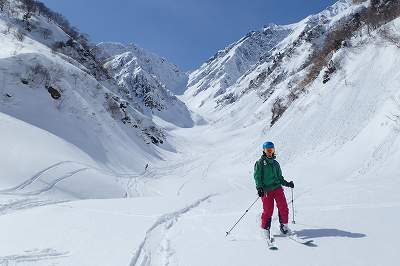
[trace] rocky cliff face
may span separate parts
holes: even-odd
[[[336,61],[332,61],[333,55],[339,48],[330,43],[338,42],[340,47],[350,43],[351,37],[357,35],[361,29],[360,15],[364,14],[368,8],[368,2],[363,2],[356,4],[349,0],[342,0],[318,14],[312,15],[297,23],[284,26],[271,25],[259,31],[250,33],[236,43],[219,52],[198,70],[191,73],[186,97],[189,104],[195,108],[199,108],[204,113],[214,113],[216,109],[223,109],[239,100],[246,95],[254,94],[265,103],[270,105],[273,113],[269,120],[272,125],[295,99],[306,91],[306,87],[317,78],[318,73],[326,73],[323,81],[328,82],[329,78],[334,72]],[[341,36],[345,31],[350,32],[349,36]]]
[[[215,98],[225,93],[228,88],[236,83],[238,79],[272,54],[274,49],[292,30],[291,26],[286,26],[270,25],[259,31],[251,32],[237,42],[218,52],[197,70],[191,73],[189,83],[190,93],[194,96],[198,95],[205,91],[209,94],[211,98]]]
[[[135,104],[143,112],[156,115],[173,124],[184,127],[188,127],[192,126],[191,116],[184,103],[177,98],[174,93],[181,94],[185,90],[188,78],[186,74],[178,70],[176,66],[169,63],[164,59],[137,46],[132,44],[126,46],[118,43],[101,43],[97,45],[98,52],[98,57],[104,66],[116,81],[120,88],[119,92],[131,102]]]

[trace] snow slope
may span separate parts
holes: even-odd
[[[68,40],[68,35],[56,24],[37,14],[31,17],[30,31],[20,18],[24,10],[18,6],[19,1],[14,1],[0,15],[0,42],[2,46],[0,53],[0,109],[2,133],[1,140],[2,148],[0,152],[2,173],[0,180],[0,191],[8,195],[42,196],[58,199],[110,198],[123,197],[127,195],[128,177],[134,177],[143,172],[145,165],[160,157],[153,143],[170,149],[166,139],[166,130],[153,122],[153,117],[142,112],[118,94],[118,86],[111,80],[102,80],[98,66],[89,66],[96,61],[89,57],[81,57],[82,48],[70,46],[69,55],[56,51],[50,47],[52,43]],[[44,28],[53,33],[45,39],[40,33]],[[60,97],[52,97],[55,90]],[[166,123],[160,119],[160,123]]]
[[[98,161],[63,139],[4,114],[0,116],[2,130],[11,129],[0,144],[15,153],[1,153],[2,169],[19,179],[17,183],[1,179],[0,198],[0,264],[9,265],[261,265],[392,265],[397,265],[397,240],[400,236],[396,228],[399,222],[400,196],[397,192],[400,155],[400,73],[398,69],[400,54],[398,46],[382,37],[378,29],[369,35],[362,35],[351,40],[351,45],[336,52],[332,59],[340,61],[340,67],[325,85],[322,73],[309,86],[307,92],[290,105],[279,120],[271,127],[270,120],[273,101],[258,96],[257,91],[250,91],[231,104],[215,109],[212,98],[206,100],[200,108],[192,104],[197,98],[189,93],[183,96],[193,111],[204,115],[208,121],[190,128],[173,127],[169,133],[169,149],[158,149],[159,160],[153,159],[145,170],[134,175],[111,175],[121,184],[128,198],[76,200],[81,196],[88,196],[87,192],[73,196],[70,192],[71,185],[51,189],[47,192],[35,195],[24,194],[44,189],[62,177],[91,165],[91,170],[76,173],[76,177],[95,178],[96,189],[107,188],[110,173],[95,165]],[[295,181],[294,198],[294,213],[290,202],[291,190],[285,189],[290,211],[290,221],[294,217],[296,223],[290,225],[302,239],[314,239],[314,246],[307,247],[276,235],[277,251],[269,251],[262,237],[259,225],[262,206],[259,200],[227,238],[225,233],[257,197],[253,177],[254,162],[260,157],[262,143],[267,140],[275,141],[277,156],[286,179]],[[400,18],[383,26],[399,36]],[[334,8],[349,3],[341,1],[329,10],[337,10],[335,17],[346,16],[350,10]],[[29,139],[36,139],[31,151],[40,150],[42,155],[25,153],[24,147],[33,145]],[[49,158],[47,145],[63,152]],[[276,209],[272,226],[275,235],[278,230]],[[22,165],[17,174],[14,166],[20,157]],[[273,92],[280,95],[285,93],[284,85]],[[52,168],[55,163],[70,160],[77,162],[58,165]],[[36,164],[30,163],[38,158],[40,166],[34,171]],[[284,63],[281,67],[292,68],[292,64]],[[23,139],[22,145],[15,145],[17,139]],[[108,191],[104,198],[113,197],[112,192]],[[243,89],[238,82],[232,89]],[[95,190],[94,199],[103,193]],[[121,146],[132,152],[130,146]]]

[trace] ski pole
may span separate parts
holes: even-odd
[[[297,223],[295,221],[294,206],[294,199],[293,192],[293,188],[291,188],[291,192],[292,202],[291,200],[292,204],[292,222],[293,224]]]
[[[259,199],[261,197],[257,197],[257,198],[250,206],[245,212],[238,220],[231,228],[230,230],[226,232],[226,236],[228,236],[230,233],[242,219],[247,213],[251,208]]]

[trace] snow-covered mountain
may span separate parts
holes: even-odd
[[[190,77],[189,86],[195,96],[201,93],[211,94],[209,97],[214,98],[225,93],[227,88],[231,86],[244,74],[257,64],[257,63],[270,56],[274,47],[284,39],[292,30],[290,26],[280,26],[272,24],[259,31],[251,32],[237,42],[218,52],[197,70],[191,73]]]
[[[194,107],[213,112],[214,108],[228,105],[234,103],[243,96],[255,92],[264,100],[277,98],[270,96],[276,92],[274,97],[283,90],[292,97],[297,97],[298,92],[294,89],[303,77],[314,56],[322,49],[326,38],[340,25],[350,20],[365,7],[366,3],[353,4],[351,0],[341,0],[320,13],[306,18],[298,23],[284,26],[271,25],[258,32],[253,32],[227,48],[219,52],[198,70],[191,73],[189,83],[189,87],[186,93],[188,102]]]
[[[21,132],[20,138],[29,139],[30,131],[39,132],[51,139],[59,139],[53,143],[64,143],[72,148],[66,149],[58,145],[49,146],[44,143],[37,152],[48,156],[36,156],[32,153],[16,153],[14,158],[8,149],[2,149],[1,157],[10,159],[1,162],[1,168],[21,169],[2,182],[12,186],[50,164],[56,164],[62,161],[79,161],[92,167],[123,172],[137,170],[142,171],[145,164],[158,156],[156,145],[169,149],[167,127],[170,123],[182,126],[192,126],[191,116],[185,105],[170,92],[157,80],[162,80],[167,83],[168,76],[172,71],[175,75],[167,84],[175,89],[181,89],[187,77],[167,62],[148,62],[144,55],[141,59],[146,61],[146,70],[159,69],[160,77],[153,77],[151,72],[139,76],[142,92],[136,91],[135,98],[125,91],[125,87],[99,60],[97,55],[98,49],[89,43],[86,37],[68,23],[62,15],[53,12],[39,2],[25,0],[21,1],[2,1],[0,16],[0,96],[0,112],[5,116],[4,121],[31,125],[32,129],[25,130],[26,136]],[[108,186],[114,197],[114,191],[120,191],[120,196],[126,193],[125,185],[113,181],[114,186]],[[146,109],[144,103],[152,102],[161,107],[156,110]],[[75,195],[80,189],[76,186],[69,186],[69,192]],[[81,198],[92,194],[89,189],[79,194]],[[7,136],[3,141],[11,144],[15,142]],[[155,60],[156,55],[146,54],[151,60]],[[58,182],[57,187],[62,187],[64,182]],[[14,126],[4,130],[15,131]],[[154,95],[158,99],[150,99],[150,95]],[[98,197],[111,195],[106,193]],[[92,182],[96,186],[101,183]],[[66,152],[71,149],[76,152]],[[108,179],[115,179],[113,175]]]
[[[120,43],[112,43],[100,43],[96,46],[99,50],[99,56],[101,60],[106,62],[109,65],[117,65],[118,63],[136,72],[143,71],[147,73],[150,76],[154,77],[168,89],[168,90],[177,95],[182,94],[186,88],[188,80],[188,75],[184,72],[180,71],[177,66],[170,63],[165,59],[134,44],[124,45]]]
[[[183,127],[188,127],[193,126],[190,114],[185,104],[178,99],[174,94],[182,94],[186,87],[188,78],[186,74],[180,71],[176,66],[171,64],[164,59],[137,46],[132,44],[126,46],[119,43],[100,43],[96,47],[99,60],[103,63],[105,67],[117,82],[121,89],[119,91],[125,98],[131,101],[139,103],[138,109],[150,112],[173,124]]]
[[[269,26],[232,45],[191,74],[189,89],[178,98],[188,105],[194,117],[204,116],[204,121],[189,128],[168,124],[136,97],[130,98],[122,82],[130,80],[115,78],[121,72],[133,78],[136,68],[146,79],[151,75],[133,54],[118,52],[103,64],[101,54],[84,60],[86,48],[76,43],[66,44],[65,30],[58,32],[65,45],[57,44],[52,50],[37,37],[30,37],[35,31],[27,32],[23,42],[1,32],[7,32],[8,15],[1,14],[0,41],[4,48],[0,53],[2,100],[0,116],[0,235],[0,265],[147,265],[257,265],[309,266],[360,265],[369,266],[398,264],[397,248],[400,196],[398,192],[400,151],[400,48],[400,3],[392,0],[354,1],[342,0],[320,13],[288,26]],[[261,202],[257,196],[253,175],[254,162],[260,158],[262,142],[273,141],[285,179],[295,181],[295,190],[284,189],[289,202],[290,226],[301,239],[313,240],[313,246],[304,246],[280,235],[277,211],[273,215],[272,230],[279,251],[269,251],[260,229]],[[158,124],[169,127],[167,141],[158,146],[144,144],[142,136],[121,121],[120,108],[158,128]],[[43,90],[41,69],[35,63],[51,67],[51,89]],[[130,64],[111,70],[109,63],[128,62],[116,59],[126,57]],[[66,69],[61,78],[53,66],[59,64]],[[157,77],[161,93],[170,89]],[[243,214],[245,215],[227,237],[227,232]],[[104,97],[118,103],[104,106]],[[226,88],[219,82],[230,76]],[[57,95],[58,91],[64,101],[53,100]],[[259,43],[265,33],[271,36]]]

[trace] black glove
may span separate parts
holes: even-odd
[[[295,182],[291,181],[289,182],[288,182],[286,186],[292,188],[294,188],[294,183]]]
[[[259,197],[263,197],[264,195],[264,191],[262,187],[258,188],[257,189],[258,195]]]

